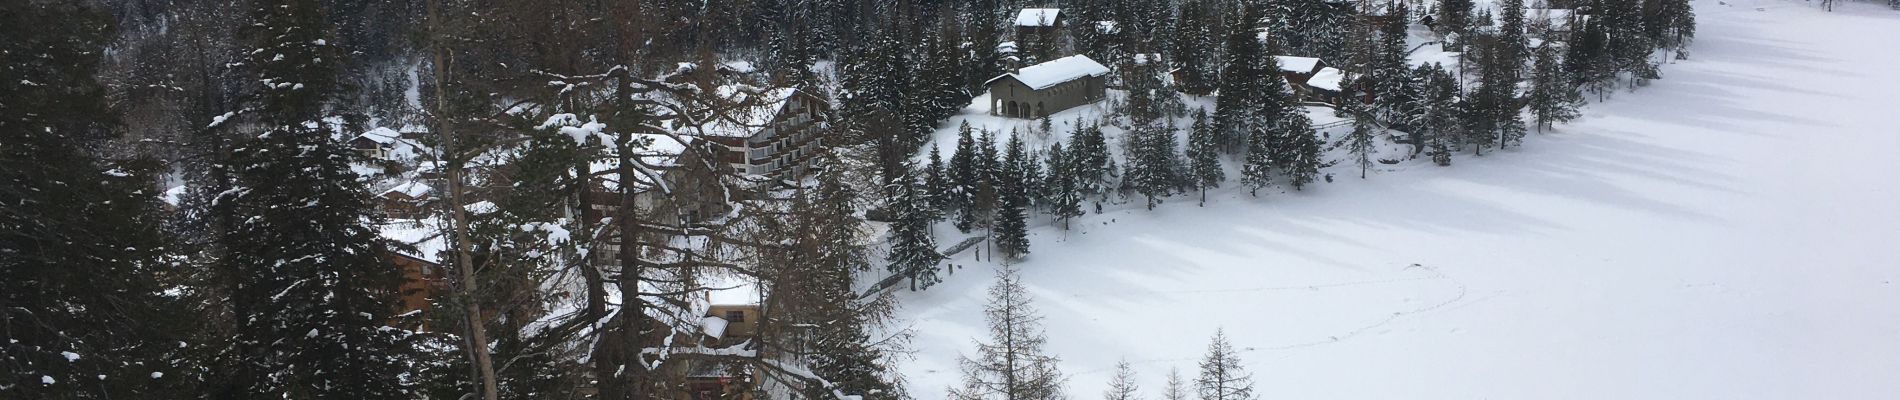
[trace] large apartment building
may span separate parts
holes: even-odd
[[[796,89],[784,88],[759,91],[747,91],[730,86],[721,89],[723,97],[736,106],[723,112],[723,116],[702,125],[701,137],[724,148],[718,159],[739,173],[759,176],[794,177],[804,174],[810,167],[810,161],[828,141],[826,137],[828,103],[821,98]]]

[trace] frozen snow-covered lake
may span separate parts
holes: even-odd
[[[1146,397],[1157,398],[1168,368],[1191,376],[1213,330],[1224,326],[1256,380],[1261,399],[1430,399],[1868,399],[1900,396],[1900,207],[1900,72],[1900,39],[1900,21],[1900,13],[1865,4],[1849,4],[1830,14],[1797,0],[1696,1],[1701,27],[1690,60],[1667,65],[1655,85],[1588,106],[1584,118],[1553,133],[1532,134],[1525,146],[1439,168],[1420,161],[1387,167],[1362,182],[1345,165],[1328,170],[1339,179],[1303,193],[1264,193],[1258,200],[1226,188],[1203,208],[1180,196],[1155,211],[1127,210],[1085,217],[1067,235],[1046,225],[1033,231],[1033,254],[1019,266],[1032,289],[1075,399],[1098,397],[1118,359],[1135,364]],[[934,400],[959,379],[955,359],[985,333],[979,312],[990,273],[965,255],[953,263],[978,265],[925,292],[901,294],[903,323],[915,329],[915,358],[902,364],[915,396]]]

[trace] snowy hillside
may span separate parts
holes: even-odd
[[[1210,336],[1220,327],[1232,338],[1263,399],[1650,399],[1892,399],[1900,384],[1900,263],[1888,251],[1900,238],[1900,185],[1890,164],[1900,136],[1891,114],[1900,100],[1900,75],[1884,72],[1900,64],[1900,42],[1851,39],[1900,36],[1900,16],[1873,5],[1847,4],[1829,14],[1806,2],[1769,0],[1696,1],[1701,28],[1689,59],[1663,67],[1663,78],[1646,89],[1589,105],[1580,121],[1528,138],[1525,146],[1438,167],[1422,160],[1384,166],[1365,181],[1338,165],[1327,170],[1338,181],[1303,192],[1272,192],[1253,199],[1229,184],[1202,207],[1178,200],[1152,211],[1123,209],[1082,217],[1068,233],[1045,225],[1031,229],[1032,253],[1018,265],[1041,312],[1073,399],[1101,394],[1117,360],[1131,361],[1148,398],[1155,398],[1171,367],[1191,377]],[[985,334],[981,311],[992,265],[964,254],[948,262],[969,267],[927,291],[902,293],[901,324],[915,331],[915,357],[902,367],[916,397],[937,400],[958,378],[956,359]]]

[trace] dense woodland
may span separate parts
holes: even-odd
[[[664,371],[671,362],[715,363],[746,371],[748,394],[768,398],[901,399],[945,388],[907,388],[891,361],[905,350],[889,294],[864,296],[860,277],[875,270],[907,276],[911,291],[940,282],[938,224],[988,236],[1003,261],[1029,256],[1029,225],[1047,220],[1061,227],[1107,203],[1152,207],[1232,183],[1264,197],[1267,187],[1303,189],[1330,179],[1320,169],[1344,161],[1364,176],[1375,140],[1399,140],[1438,165],[1526,144],[1527,134],[1577,117],[1580,105],[1663,77],[1660,65],[1687,55],[1696,24],[1687,0],[1502,0],[1496,9],[1464,0],[1394,2],[1310,0],[1078,0],[1055,3],[991,0],[776,0],[494,1],[468,0],[16,0],[0,3],[0,208],[0,398],[401,399],[683,398],[683,382]],[[1114,110],[1105,121],[1076,121],[1065,143],[1031,149],[1019,136],[961,126],[956,143],[930,144],[927,139],[1001,73],[1073,53],[1114,66]],[[739,120],[731,115],[773,88],[794,88],[829,101],[824,134],[837,138],[803,176],[761,177],[724,169],[703,146],[656,161],[658,142],[693,143],[711,121]],[[1061,399],[1064,376],[1048,353],[1029,296],[1007,269],[991,291],[990,334],[963,366],[967,384],[947,391],[956,399]],[[385,254],[416,247],[380,234],[393,218],[378,210],[375,192],[398,180],[425,180],[437,193],[418,222],[434,233],[447,286],[426,312],[396,312],[400,277]],[[757,339],[725,348],[667,340],[700,330],[690,305],[711,290],[707,276],[739,277],[758,286],[764,311]],[[1350,73],[1344,101],[1325,104],[1353,121],[1350,135],[1322,138],[1278,74],[1273,55],[1317,56]],[[1254,396],[1231,346],[1217,334],[1195,377],[1170,376],[1165,399],[1244,400]],[[403,130],[421,149],[406,165],[379,165],[347,147],[350,139],[377,127]],[[1010,24],[1025,6],[1061,6],[1071,27],[1062,34],[1019,37]],[[1434,31],[1432,46],[1459,53],[1458,65],[1413,65],[1407,31],[1422,26]],[[1530,8],[1572,8],[1589,17],[1559,38],[1524,16]],[[1109,399],[1135,399],[1132,373],[1123,369]],[[888,239],[865,238],[868,220],[889,226]],[[668,171],[701,170],[689,188]],[[1335,145],[1356,157],[1330,161],[1321,154]],[[1183,106],[1183,98],[1213,98],[1213,109]]]

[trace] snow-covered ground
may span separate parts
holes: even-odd
[[[1653,86],[1589,106],[1583,119],[1554,133],[1532,134],[1523,148],[1459,159],[1448,169],[1417,161],[1387,166],[1363,182],[1344,165],[1329,169],[1340,181],[1296,193],[1269,192],[1256,199],[1230,188],[1216,193],[1204,209],[1182,198],[1155,210],[1116,210],[1083,218],[1068,234],[1047,226],[1033,230],[1033,254],[1019,266],[1041,310],[1074,399],[1098,397],[1118,359],[1134,363],[1147,398],[1155,398],[1170,367],[1191,376],[1212,332],[1225,327],[1265,399],[1871,399],[1900,397],[1900,256],[1900,177],[1893,168],[1900,145],[1900,73],[1900,12],[1855,3],[1826,14],[1809,2],[1770,0],[1696,1],[1701,27],[1691,60],[1668,65]],[[991,268],[965,254],[950,262],[970,266],[929,291],[901,293],[903,324],[915,330],[914,357],[902,366],[917,397],[934,400],[959,379],[955,360],[985,334],[980,309]]]

